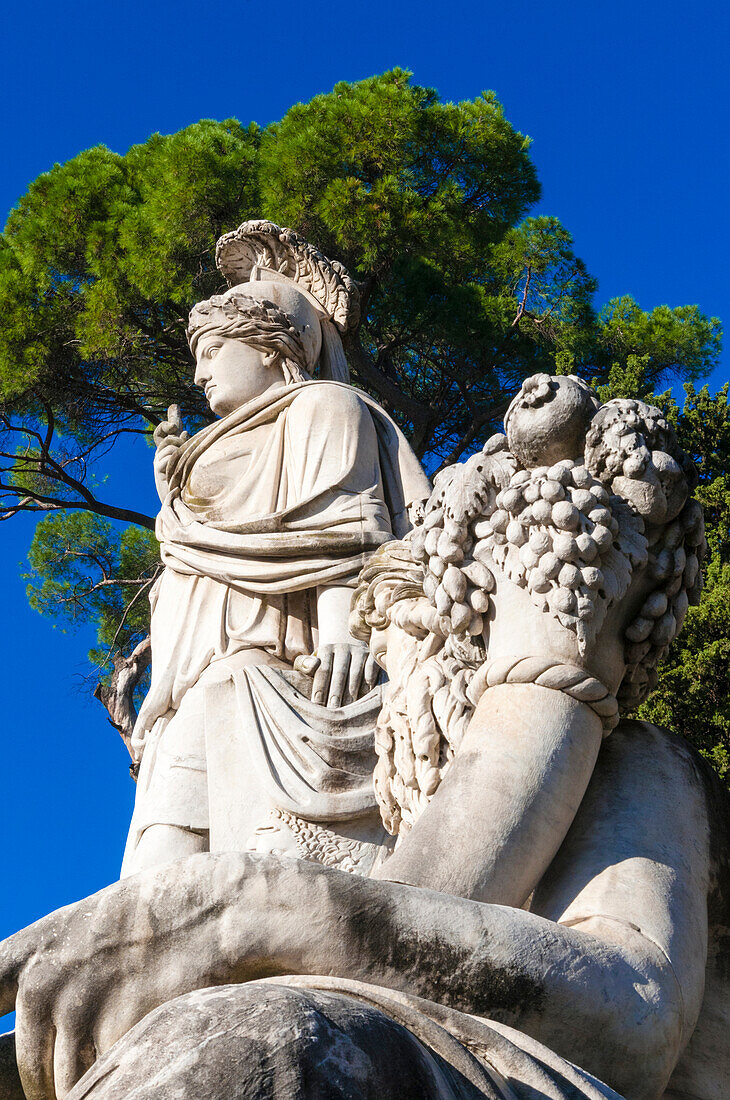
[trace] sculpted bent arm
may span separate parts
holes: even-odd
[[[585,804],[566,840],[567,859],[549,873],[539,902],[546,916],[393,883],[361,879],[308,863],[234,854],[203,855],[128,879],[17,934],[0,947],[0,1011],[10,1011],[17,997],[18,1058],[28,1096],[42,1100],[63,1095],[96,1052],[101,1054],[153,1007],[194,988],[290,973],[338,975],[401,990],[518,1027],[622,1092],[640,1100],[658,1096],[694,1023],[702,989],[702,939],[706,932],[708,857],[704,797],[691,763],[649,727],[639,724],[615,731],[599,761]],[[613,836],[614,859],[601,861],[599,844],[590,838]],[[662,772],[661,790],[644,781],[651,767]]]
[[[375,872],[375,876],[501,905],[523,906],[560,846],[574,818],[594,769],[603,735],[601,721],[590,708],[560,692],[532,684],[507,684],[491,689],[478,706],[456,755],[432,800],[392,856]],[[537,712],[544,718],[538,725],[533,718]]]

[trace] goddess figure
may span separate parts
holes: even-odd
[[[150,689],[139,714],[132,745],[140,764],[137,797],[122,874],[199,851],[229,849],[282,850],[319,859],[326,848],[333,862],[374,859],[380,833],[372,788],[372,732],[380,701],[376,665],[347,629],[350,599],[358,574],[377,546],[409,530],[408,503],[427,497],[431,487],[398,427],[372,400],[347,384],[347,368],[339,333],[358,321],[358,292],[345,270],[291,233],[267,222],[248,222],[219,241],[217,259],[233,288],[192,308],[187,334],[196,362],[195,377],[219,420],[189,440],[175,413],[156,430],[155,478],[162,505],[156,527],[165,569],[152,597],[152,672]],[[339,847],[333,825],[349,821]],[[314,680],[292,672],[296,660]]]

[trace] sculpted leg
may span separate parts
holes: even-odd
[[[651,1065],[631,1092],[633,1100],[651,1100],[671,1070],[678,1048],[681,1013],[676,982],[663,950],[629,927],[619,944],[506,906],[485,904],[389,882],[366,880],[307,862],[231,854],[197,856],[127,879],[76,905],[61,910],[5,942],[0,949],[0,1011],[11,1011],[19,990],[18,1057],[24,1080],[37,1085],[33,1100],[53,1100],[44,1059],[38,1056],[38,1044],[72,1003],[80,1045],[91,1033],[102,1055],[151,1010],[184,993],[218,984],[241,983],[276,974],[330,974],[397,990],[510,1024],[622,1091],[628,1067]],[[24,1022],[23,1005],[29,997],[39,1012]],[[72,1049],[65,1050],[71,1065],[79,1061]],[[657,1065],[652,1064],[654,1050],[662,1051]],[[65,1081],[67,1067],[55,1065]]]
[[[196,831],[171,825],[156,824],[149,827],[142,834],[126,873],[133,874],[191,855],[197,854],[208,850],[208,832],[203,830]]]
[[[284,985],[252,983],[197,991],[168,1003],[146,1017],[85,1075],[69,1095],[67,1100],[158,1100],[163,1096],[203,1097],[207,1100],[407,1100],[498,1100],[505,1095],[466,1051],[461,1051],[468,1077],[410,1031],[375,1008],[336,993],[289,988]]]

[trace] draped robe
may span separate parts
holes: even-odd
[[[408,531],[407,503],[429,495],[428,481],[400,430],[375,402],[347,385],[330,382],[303,382],[270,391],[200,432],[179,450],[169,475],[169,491],[158,517],[156,530],[165,570],[153,596],[152,638],[153,652],[152,685],[140,712],[135,738],[139,747],[156,720],[176,707],[210,662],[243,649],[259,648],[290,664],[296,656],[310,652],[316,642],[316,610],[311,599],[318,587],[332,584],[353,586],[369,555],[381,544]]]
[[[175,455],[168,470],[168,490],[156,524],[165,569],[152,594],[152,682],[136,723],[133,746],[138,758],[145,752],[130,839],[132,847],[144,828],[156,821],[198,828],[207,827],[204,812],[200,822],[175,820],[176,807],[192,800],[183,790],[161,814],[144,793],[150,790],[156,747],[191,689],[231,659],[252,650],[253,662],[289,669],[297,656],[311,653],[318,643],[316,590],[329,585],[354,587],[360,570],[378,545],[409,530],[407,504],[427,497],[431,489],[419,463],[399,429],[375,402],[349,385],[311,380],[272,389],[195,435]],[[184,734],[192,748],[181,745],[180,752],[198,760],[207,754],[196,734]],[[187,726],[201,725],[202,720],[191,713]],[[205,766],[193,760],[192,771]]]

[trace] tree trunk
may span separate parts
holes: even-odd
[[[93,695],[100,701],[107,710],[110,722],[119,733],[132,757],[131,743],[132,735],[137,715],[133,699],[135,689],[151,660],[151,641],[149,636],[138,644],[129,656],[125,657],[120,653],[113,655],[114,671],[108,684],[98,683]],[[134,763],[130,766],[130,773],[136,782],[138,765]]]

